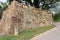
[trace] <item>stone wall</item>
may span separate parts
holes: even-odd
[[[27,29],[31,29],[32,28],[45,26],[52,25],[53,24],[52,20],[53,22],[52,15],[49,11],[37,9],[38,8],[34,8],[30,6],[27,6],[23,4],[16,2],[18,1],[14,1],[10,4],[12,5],[8,5],[10,6],[3,12],[3,14],[0,24],[0,31],[1,29],[0,33],[7,34],[15,34],[16,35],[20,32]]]

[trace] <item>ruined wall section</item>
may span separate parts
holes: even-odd
[[[8,5],[10,6],[3,12],[2,20],[1,18],[0,25],[0,33],[7,34],[17,34],[22,31],[28,29],[35,28],[36,27],[40,27],[50,25],[54,24],[53,23],[52,14],[48,11],[35,8],[31,7],[32,6],[27,6],[23,4],[16,1],[14,1],[10,4],[12,5]]]

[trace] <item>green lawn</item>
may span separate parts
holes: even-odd
[[[12,36],[14,35],[8,36],[2,36],[1,35],[0,40],[28,40],[34,37],[35,36],[36,36],[50,29],[54,27],[55,26],[47,26],[43,27],[40,27],[27,30],[24,31],[18,34],[20,35],[16,36]]]

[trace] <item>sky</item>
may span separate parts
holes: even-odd
[[[0,0],[0,2],[6,2],[8,0]]]

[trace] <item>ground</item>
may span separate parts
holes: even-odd
[[[29,40],[34,37],[46,31],[52,29],[50,28],[54,28],[54,26],[43,26],[45,27],[40,27],[27,30],[19,33],[19,35],[17,36],[12,35],[8,36],[9,35],[2,36],[1,35],[0,40]]]
[[[60,40],[60,31],[59,33],[60,29],[60,23],[59,22],[57,23],[53,23],[57,26],[56,27],[44,33],[33,38],[30,40]]]

